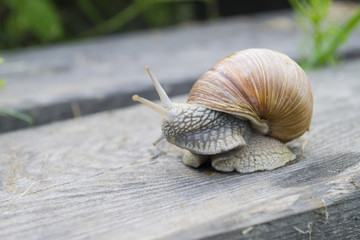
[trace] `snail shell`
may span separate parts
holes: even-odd
[[[200,77],[193,87],[189,94],[188,103],[201,105],[214,110],[228,113],[240,118],[249,120],[254,128],[261,132],[279,140],[283,142],[287,142],[300,136],[310,128],[313,109],[313,98],[308,78],[302,68],[295,62],[284,54],[274,51],[266,49],[249,49],[237,52],[229,56],[222,59]]]

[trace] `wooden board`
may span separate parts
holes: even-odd
[[[129,108],[57,123],[41,127],[0,135],[0,212],[0,239],[198,239],[202,238],[233,239],[360,239],[360,82],[358,78],[359,60],[335,68],[315,71],[309,74],[314,92],[315,108],[312,127],[303,159],[296,163],[276,170],[248,174],[215,172],[209,165],[196,169],[184,166],[181,160],[181,151],[164,142],[153,148],[152,143],[160,133],[160,117],[141,105]],[[186,101],[183,96],[176,101]]]
[[[299,59],[299,45],[300,33],[290,11],[280,11],[226,19],[168,29],[147,31],[81,41],[40,48],[34,48],[9,52],[0,52],[5,61],[0,66],[0,79],[6,79],[7,83],[0,93],[0,106],[19,110],[32,116],[36,125],[42,124],[101,111],[123,107],[132,104],[131,97],[134,93],[139,93],[151,99],[155,98],[155,92],[147,75],[143,69],[144,65],[150,65],[158,78],[163,84],[170,95],[186,94],[196,79],[220,59],[234,52],[249,48],[268,48],[283,52],[295,59]],[[360,53],[360,27],[352,35],[340,51],[340,55]],[[0,116],[0,132],[10,131],[16,129],[27,127],[25,122],[7,118]]]

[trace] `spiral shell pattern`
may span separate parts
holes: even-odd
[[[310,128],[313,109],[313,98],[309,81],[303,69],[294,61],[284,54],[274,51],[266,49],[248,49],[246,50],[237,52],[229,56],[222,59],[200,77],[193,87],[189,94],[188,103],[201,105],[208,108],[219,111],[229,113],[240,118],[247,119],[251,122],[253,127],[266,134],[283,142],[287,142],[300,136]]]

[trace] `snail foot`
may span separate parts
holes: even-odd
[[[187,150],[183,156],[183,163],[186,165],[196,168],[198,167],[209,159],[209,157],[205,155],[201,155],[193,153]]]

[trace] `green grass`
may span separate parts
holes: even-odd
[[[101,21],[99,16],[95,12],[90,10],[93,7],[88,2],[82,8],[84,12],[88,12],[88,16],[95,20],[97,24],[92,28],[85,31],[80,34],[82,36],[88,36],[111,33],[123,28],[137,17],[141,17],[146,22],[149,27],[157,27],[166,25],[167,21],[183,22],[190,18],[194,15],[192,3],[197,2],[205,2],[209,5],[214,4],[214,0],[151,0],[153,1],[145,0],[135,0],[125,8],[110,18],[106,20]],[[170,4],[183,3],[185,4],[180,4],[175,8],[177,12],[174,12]],[[213,16],[217,15],[210,11],[209,15]],[[174,15],[177,16],[174,20]]]
[[[58,11],[52,1],[46,0],[4,0],[0,2],[0,10],[7,9],[0,12],[2,21],[0,25],[1,30],[0,33],[0,46],[13,47],[19,46],[31,36],[36,39],[40,43],[46,43],[52,41],[61,39],[64,37],[63,24]]]
[[[0,107],[0,115],[2,116],[9,117],[21,120],[25,122],[30,126],[33,126],[34,124],[32,117],[30,117],[30,116],[17,111],[5,108]]]
[[[58,0],[0,0],[0,49],[49,43],[64,40],[68,40],[134,30],[146,28],[162,27],[190,21],[196,18],[198,4],[206,6],[207,18],[213,18],[217,16],[216,0],[125,0],[121,1],[113,0],[105,0],[101,1],[89,0],[62,1]]]
[[[0,114],[1,116],[10,117],[21,120],[29,124],[29,126],[33,126],[34,123],[32,118],[29,116],[20,112],[13,110],[1,107],[0,108]],[[0,83],[0,91],[4,86],[6,82],[5,81],[5,80],[1,80]],[[0,63],[4,62],[3,61],[2,57],[1,59],[0,57]]]
[[[339,48],[347,41],[360,22],[360,7],[358,7],[353,15],[349,17],[342,23],[337,23],[330,19],[329,12],[332,2],[332,0],[289,0],[289,1],[295,12],[297,21],[303,32],[303,41],[301,49],[302,59],[299,64],[306,69],[327,65],[333,65],[337,63],[338,59],[337,53]]]

